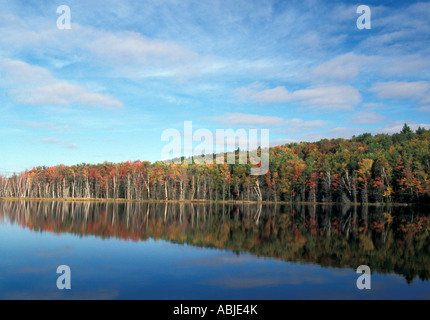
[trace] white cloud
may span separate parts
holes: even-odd
[[[24,125],[27,127],[34,129],[44,129],[44,128],[56,131],[64,132],[68,132],[70,129],[71,128],[67,125],[61,126],[53,124],[55,123],[45,122],[26,122]]]
[[[430,103],[430,82],[426,81],[416,81],[412,82],[400,81],[391,81],[387,82],[378,82],[373,85],[369,90],[370,91],[376,93],[378,97],[388,99],[404,99],[419,100],[421,104],[425,104]]]
[[[85,33],[91,33],[92,42],[85,44],[89,49],[96,54],[116,63],[123,64],[136,64],[160,62],[161,61],[170,64],[176,64],[198,60],[199,55],[191,50],[172,41],[168,41],[148,38],[137,32],[123,31],[115,33],[111,33],[79,26],[78,29]]]
[[[40,142],[44,144],[50,144],[59,145],[67,149],[79,149],[79,148],[76,144],[61,140],[53,138],[48,138],[44,139],[41,139]]]
[[[59,30],[51,25],[50,21],[33,18],[27,21],[17,16],[9,15],[12,24],[0,25],[0,33],[5,36],[0,38],[0,47],[7,48],[16,52],[26,52],[31,51],[33,57],[44,60],[60,68],[75,62],[89,64],[95,68],[101,68],[115,76],[119,75],[132,78],[141,77],[170,77],[181,78],[199,75],[206,70],[210,70],[217,64],[212,57],[200,55],[186,46],[174,41],[150,38],[138,32],[132,31],[109,31],[79,24],[72,21],[72,26],[70,30]]]
[[[47,138],[45,139],[41,139],[40,142],[48,144],[56,144],[61,143],[61,141],[57,139],[51,138]]]
[[[293,138],[285,139],[280,139],[274,140],[270,142],[270,146],[274,146],[286,144],[290,143],[311,142],[315,142],[325,138],[327,138],[327,136],[323,136],[322,134],[313,132],[309,132],[311,133],[306,133]]]
[[[290,93],[286,88],[281,86],[271,89],[262,89],[254,83],[250,86],[236,89],[236,94],[243,99],[244,98],[248,98],[256,102],[264,104],[271,103],[293,102],[297,102],[305,106],[319,109],[332,110],[352,110],[362,99],[361,95],[357,89],[348,85],[332,86],[328,86],[309,88],[298,90]]]
[[[67,144],[64,146],[68,149],[74,149],[76,150],[80,148],[75,144],[71,143]]]
[[[402,129],[405,123],[407,123],[410,128],[414,131],[418,129],[418,127],[421,127],[426,129],[430,129],[430,124],[422,123],[417,123],[412,121],[408,121],[404,120],[405,121],[398,121],[391,123],[388,125],[384,127],[373,130],[373,133],[383,133],[390,134],[399,133]]]
[[[12,90],[11,93],[12,97],[17,101],[24,104],[31,105],[67,106],[74,104],[77,104],[89,107],[97,107],[107,109],[123,108],[123,103],[109,95],[89,92],[87,89],[81,86],[70,84],[65,82],[61,82],[46,86],[22,90]]]
[[[386,106],[384,103],[380,103],[370,102],[368,103],[364,103],[361,105],[365,108],[370,109],[382,108]]]
[[[430,31],[430,25],[429,21],[430,7],[429,3],[421,2],[416,2],[408,6],[376,6],[372,7],[372,15],[379,19],[372,19],[372,30],[380,31],[369,35],[357,47],[363,50],[370,50],[379,54],[387,54],[391,56],[396,53],[404,54],[409,53],[428,52],[428,46],[424,43],[428,41],[428,35]]]
[[[73,104],[77,104],[88,107],[97,107],[107,109],[123,108],[123,103],[117,99],[110,95],[92,92],[83,86],[72,84],[56,78],[47,70],[41,67],[32,65],[19,60],[4,59],[0,60],[0,66],[4,70],[3,79],[0,85],[8,90],[11,97],[17,102],[29,105],[54,106],[68,106]]]
[[[328,135],[329,137],[334,139],[339,138],[350,139],[352,136],[362,132],[362,129],[357,128],[341,127],[337,127],[332,129],[331,128],[328,132]]]
[[[267,89],[261,82],[255,82],[247,87],[243,87],[235,89],[235,94],[242,100],[246,100],[250,99],[256,102],[261,103],[275,103],[286,102],[291,100],[291,93],[284,87],[279,86],[275,88],[271,89]]]
[[[373,112],[369,111],[365,111],[360,113],[355,114],[351,117],[349,122],[355,124],[374,124],[383,122],[387,120],[388,119],[384,116],[380,114]]]
[[[313,75],[318,77],[334,79],[341,80],[354,79],[359,75],[360,69],[364,66],[375,63],[379,58],[368,56],[362,55],[358,55],[350,52],[346,54],[340,55],[314,67],[311,71]]]
[[[400,6],[398,9],[391,7],[380,7],[377,9],[383,11],[379,19],[375,19],[373,26],[391,30],[404,30],[410,33],[417,32],[426,33],[429,29],[430,25],[429,24],[428,17],[430,13],[430,4],[425,2],[416,2],[407,7]]]
[[[395,76],[400,76],[404,78],[406,76],[412,76],[422,74],[424,75],[429,73],[430,65],[430,57],[422,54],[413,54],[411,55],[407,55],[395,57],[394,58],[386,57],[380,60],[381,66],[380,64],[381,72],[382,76],[386,76],[390,77]]]
[[[328,124],[328,122],[323,120],[314,120],[306,121],[302,119],[292,119],[288,120],[284,120],[283,123],[283,127],[288,127],[285,129],[280,129],[279,132],[282,133],[297,133],[309,131],[322,127]]]
[[[238,113],[226,113],[220,116],[216,116],[212,118],[213,121],[229,125],[264,125],[269,126],[280,125],[283,121],[283,119],[278,117],[266,116],[248,114]]]
[[[417,111],[422,112],[430,112],[430,105],[426,105],[426,106],[421,107],[417,109]]]
[[[3,78],[1,84],[6,85],[11,83],[15,85],[29,85],[36,84],[40,85],[47,84],[55,80],[49,71],[44,68],[37,66],[28,64],[28,63],[19,60],[5,59],[0,59],[0,67],[2,70]]]
[[[313,130],[324,126],[328,124],[328,122],[323,120],[305,120],[296,118],[292,119],[284,119],[279,117],[255,115],[251,114],[235,113],[226,113],[219,116],[212,117],[213,121],[232,126],[238,125],[247,126],[256,126],[258,125],[270,127],[277,127],[276,132],[284,134],[287,133],[299,133]]]
[[[263,103],[274,103],[285,102],[291,100],[291,95],[285,87],[280,86],[272,89],[268,89],[261,91],[252,93],[252,98],[258,102]]]
[[[377,93],[379,97],[384,98],[394,99],[401,98],[412,98],[426,94],[430,89],[430,83],[425,81],[407,82],[402,82],[390,81],[388,82],[379,82],[374,84],[369,90],[369,91]]]
[[[338,86],[322,87],[300,90],[293,92],[293,100],[298,100],[301,104],[318,108],[333,110],[352,110],[361,100],[361,95],[357,89],[351,86],[344,85],[342,86]]]
[[[270,147],[280,146],[283,145],[295,142],[298,142],[294,139],[277,139],[275,140],[271,140],[269,144]]]

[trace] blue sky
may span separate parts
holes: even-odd
[[[19,171],[41,165],[113,162],[132,160],[159,161],[164,143],[161,139],[162,131],[172,128],[183,131],[185,121],[192,121],[194,130],[205,128],[214,133],[216,129],[270,129],[271,145],[297,141],[314,141],[324,138],[348,138],[363,132],[397,133],[406,121],[414,129],[420,125],[430,129],[430,2],[402,1],[369,1],[361,3],[350,1],[211,1],[10,1],[0,0],[0,172]],[[371,30],[359,30],[355,24],[359,15],[356,10],[363,3],[371,8]],[[57,29],[57,8],[61,5],[69,5],[71,12],[71,30]]]

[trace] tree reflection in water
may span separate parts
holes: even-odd
[[[207,204],[177,203],[125,203],[18,201],[16,202],[0,202],[0,219],[38,232],[70,233],[82,237],[90,235],[105,238],[113,237],[125,240],[144,241],[149,238],[166,240],[176,243],[186,243],[194,246],[220,248],[288,261],[308,263],[316,263],[322,266],[353,268],[363,264],[370,266],[373,272],[400,274],[410,283],[417,277],[426,282],[430,277],[430,228],[429,217],[421,209],[408,207],[305,205]]]

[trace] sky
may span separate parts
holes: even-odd
[[[163,132],[172,128],[183,133],[185,121],[191,121],[193,133],[200,129],[215,133],[217,129],[269,129],[271,146],[292,142],[315,141],[325,138],[347,138],[366,132],[374,134],[399,132],[405,122],[414,130],[419,126],[430,129],[430,2],[408,1],[326,1],[214,0],[198,1],[148,0],[58,1],[0,0],[0,173],[10,173],[45,165],[114,162],[145,160],[153,162],[161,159],[162,150],[168,142],[162,140]],[[359,29],[356,24],[363,12],[357,13],[357,7],[363,4],[369,6],[371,29]],[[63,11],[56,12],[61,4],[70,7],[70,29],[61,29]]]

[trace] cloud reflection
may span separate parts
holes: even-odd
[[[2,299],[5,300],[71,300],[112,300],[118,298],[118,291],[113,289],[103,288],[99,288],[89,291],[78,291],[74,290],[68,291],[51,291],[47,292],[29,291],[13,291],[5,293]]]
[[[71,253],[74,249],[74,247],[72,246],[64,246],[59,248],[51,250],[39,251],[38,251],[34,253],[38,256],[45,257],[50,257],[63,254],[67,254]]]

